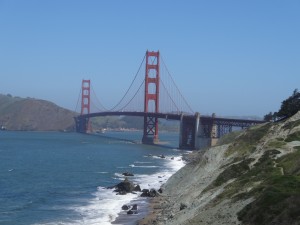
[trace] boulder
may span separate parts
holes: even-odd
[[[183,203],[181,203],[180,206],[180,210],[185,210],[183,209],[187,208],[187,205]]]
[[[149,192],[149,197],[156,197],[158,194],[156,190],[155,189],[151,189]]]
[[[127,179],[129,178],[125,178],[125,180],[121,182],[114,187],[116,189],[113,191],[117,192],[122,195],[129,193],[133,191],[134,191],[134,184]]]
[[[122,208],[122,210],[128,210],[129,208],[129,206],[127,205],[123,205]]]
[[[158,196],[158,192],[154,189],[148,190],[150,189],[143,189],[142,192],[141,197],[154,197]]]
[[[143,189],[142,192],[141,197],[149,197],[149,189]]]
[[[131,209],[132,210],[136,210],[134,211],[138,210],[138,208],[137,204],[134,204]]]
[[[141,190],[140,185],[136,185],[134,188],[134,191],[141,192]]]
[[[125,172],[121,174],[124,176],[134,176],[134,174],[129,172]]]
[[[131,210],[130,210],[126,212],[128,213],[126,214],[131,215],[135,213]]]

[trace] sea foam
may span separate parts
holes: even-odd
[[[92,198],[86,204],[82,205],[76,205],[69,208],[69,210],[72,210],[79,214],[80,219],[76,220],[68,221],[58,221],[54,223],[43,223],[46,225],[91,225],[97,224],[106,225],[111,225],[114,220],[121,214],[126,214],[121,210],[122,205],[130,205],[133,201],[141,203],[146,204],[144,199],[140,197],[139,198],[139,194],[134,194],[130,193],[125,195],[118,195],[112,189],[108,189],[104,187],[98,187]],[[142,189],[159,189],[161,185],[167,181],[169,177],[186,164],[184,162],[180,157],[173,156],[169,156],[165,159],[161,159],[164,163],[162,170],[156,173],[152,174],[136,174],[129,179],[135,184],[139,184]],[[119,180],[123,180],[124,176],[119,173],[114,173],[115,177]],[[137,164],[141,165],[149,163],[147,162],[134,162]],[[171,161],[171,157],[173,158]]]

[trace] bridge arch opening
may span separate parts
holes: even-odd
[[[153,100],[149,100],[148,103],[148,112],[153,112],[154,114],[155,110],[155,101]]]
[[[156,84],[152,83],[149,83],[148,86],[148,93],[151,94],[156,94]]]

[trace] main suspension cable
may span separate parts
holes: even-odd
[[[95,91],[94,90],[93,86],[91,83],[91,87],[95,97],[97,101],[97,102],[104,111],[108,111],[106,107],[104,107],[104,106],[98,98]],[[100,108],[96,106],[96,104],[93,105],[98,109],[100,109]]]
[[[121,108],[120,111],[124,110],[131,102],[136,96],[145,82],[145,80],[143,80],[143,81],[136,92],[133,96],[127,103],[128,104],[123,105],[125,106]]]
[[[146,56],[146,54],[145,54],[143,59],[136,74],[135,75],[135,76],[126,92],[118,103],[111,109],[108,111],[112,111],[116,109],[124,99],[128,93],[137,77],[142,66],[145,60]]]
[[[78,105],[80,100],[81,92],[82,94],[82,90],[80,87],[80,89],[77,102],[74,112],[78,111],[77,110]],[[80,111],[79,113],[81,113]]]
[[[184,101],[190,111],[190,112],[194,113],[194,112],[191,107],[183,96],[175,82],[168,69],[164,61],[162,55],[161,58],[163,64],[166,69],[168,74],[171,79],[171,80],[175,86],[181,97]]]
[[[169,92],[164,84],[164,83],[161,78],[160,81],[164,88],[167,94],[176,108],[179,113],[180,111],[180,109],[179,108],[174,101]]]

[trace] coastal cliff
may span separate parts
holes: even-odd
[[[192,153],[189,157],[189,163],[171,177],[163,187],[163,194],[153,200],[149,216],[143,219],[139,224],[191,225],[201,225],[240,224],[249,225],[288,224],[293,225],[300,224],[300,120],[300,111],[292,117],[281,122],[263,124],[238,132],[231,133],[220,140],[219,145],[208,149]]]
[[[30,98],[26,98],[14,97],[10,95],[4,95],[0,94],[0,128],[8,130],[23,131],[74,131],[74,121],[73,117],[77,114],[71,111],[58,106],[51,102],[43,100]]]

